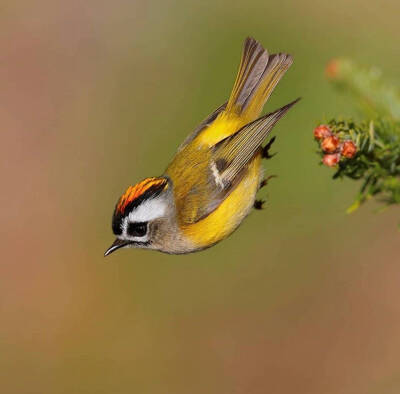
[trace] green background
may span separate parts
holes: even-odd
[[[351,181],[331,181],[332,170],[319,166],[311,131],[320,119],[338,114],[358,115],[350,100],[337,94],[325,79],[324,67],[331,58],[345,55],[360,63],[379,66],[391,80],[399,82],[400,54],[398,17],[400,10],[398,1],[200,1],[63,1],[19,2],[4,0],[0,15],[1,220],[0,309],[0,392],[9,394],[42,393],[184,394],[217,393],[392,394],[400,392],[400,271],[399,208],[376,214],[377,205],[371,202],[352,215],[344,214],[359,186]],[[298,97],[303,98],[274,129],[276,157],[266,163],[267,173],[279,175],[259,194],[269,200],[265,211],[253,212],[230,238],[207,251],[185,256],[172,256],[141,250],[122,250],[105,259],[102,255],[113,239],[110,222],[114,204],[126,187],[144,178],[161,174],[181,141],[208,114],[227,99],[235,77],[244,38],[251,34],[272,52],[283,51],[293,54],[294,63],[265,107],[268,112]]]

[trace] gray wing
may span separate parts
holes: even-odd
[[[234,182],[236,178],[255,155],[267,136],[279,119],[283,117],[290,108],[301,99],[296,100],[275,111],[260,118],[248,124],[234,134],[221,141],[215,146],[213,154],[213,160],[219,176],[218,183],[227,187]]]
[[[246,173],[248,163],[252,160],[259,150],[263,142],[274,126],[299,99],[298,99],[271,113],[266,115],[248,124],[231,136],[228,137],[214,146],[208,171],[209,196],[208,194],[209,204],[199,209],[194,221],[201,220],[215,210],[220,204],[235,188],[240,182],[242,178]]]

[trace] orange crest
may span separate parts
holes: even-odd
[[[167,178],[160,178],[150,177],[152,178],[147,178],[137,184],[133,186],[130,186],[122,196],[119,201],[117,205],[116,210],[121,214],[123,214],[127,206],[134,201],[142,196],[151,189],[155,191],[159,191],[164,189],[167,185]]]

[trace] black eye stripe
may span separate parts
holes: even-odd
[[[141,237],[147,234],[147,222],[132,222],[128,224],[127,233],[129,236],[136,237]]]

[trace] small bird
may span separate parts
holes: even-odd
[[[236,229],[253,208],[261,208],[263,202],[256,199],[256,193],[268,181],[263,178],[262,159],[270,157],[268,153],[272,140],[263,148],[262,144],[276,123],[299,99],[294,101],[275,111],[259,118],[264,105],[279,81],[293,62],[291,55],[282,53],[270,55],[253,37],[245,40],[238,72],[229,100],[220,106],[199,125],[183,142],[162,176],[147,178],[133,186],[129,187],[117,202],[112,219],[112,229],[117,238],[105,253],[105,257],[120,248],[147,248],[171,254],[181,254],[199,251],[214,245],[228,236]]]

